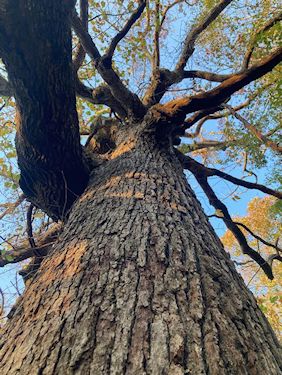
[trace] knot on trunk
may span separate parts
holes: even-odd
[[[86,149],[94,153],[101,154],[105,154],[112,151],[116,148],[116,140],[117,132],[119,124],[117,119],[109,118],[103,116],[99,116],[91,125],[90,130],[91,128],[91,133],[85,145]]]

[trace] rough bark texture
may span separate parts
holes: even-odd
[[[88,188],[75,205],[63,232],[51,255],[44,261],[37,275],[28,287],[13,316],[6,326],[1,342],[0,361],[0,374],[58,374],[62,375],[73,374],[119,374],[142,375],[146,374],[235,375],[279,374],[279,362],[278,343],[271,328],[222,247],[189,186],[172,150],[168,152],[144,137],[131,136],[112,153],[111,158],[94,171]]]
[[[18,109],[16,145],[18,162],[21,172],[20,185],[27,198],[54,218],[63,218],[74,201],[86,187],[88,179],[88,173],[83,163],[79,134],[78,119],[76,109],[75,84],[72,68],[71,51],[71,27],[70,14],[74,5],[74,1],[51,1],[47,0],[35,1],[18,0],[12,1],[0,0],[0,54],[6,66],[9,76],[9,81],[14,93]]]

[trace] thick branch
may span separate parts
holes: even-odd
[[[183,49],[178,62],[176,66],[176,71],[180,71],[184,69],[186,65],[188,60],[193,53],[195,48],[195,43],[197,39],[203,31],[207,29],[208,27],[222,12],[233,0],[222,0],[219,4],[215,6],[203,20],[199,22],[199,24],[194,26],[190,32],[186,37],[184,43]]]
[[[250,83],[261,77],[272,70],[277,65],[282,61],[282,47],[280,47],[270,55],[251,68],[241,73],[234,75],[215,88],[209,91],[191,97],[187,97],[176,99],[160,107],[160,111],[166,113],[168,117],[172,118],[173,117],[178,118],[182,122],[186,114],[200,110],[218,106],[225,101],[234,93]]]
[[[115,50],[118,44],[127,34],[130,30],[132,26],[136,23],[141,16],[146,6],[146,0],[139,0],[138,2],[138,6],[134,12],[133,12],[128,20],[125,24],[121,31],[116,34],[114,38],[113,38],[107,51],[103,58],[103,59],[108,60],[107,62],[111,64],[111,61]]]
[[[258,240],[265,245],[269,247],[271,247],[275,249],[280,252],[282,251],[276,244],[273,244],[263,239],[263,238],[256,234],[249,228],[244,224],[243,223],[234,221],[235,224],[242,227],[243,228],[252,236]]]
[[[242,76],[247,73],[251,69],[242,70],[236,73],[230,74],[219,74],[211,72],[197,70],[183,71],[171,71],[167,69],[160,69],[159,77],[153,81],[149,89],[144,98],[144,102],[148,107],[155,104],[160,102],[161,99],[171,85],[178,83],[187,78],[197,78],[207,80],[213,82],[231,82],[232,79],[236,80],[239,76],[243,77]],[[262,62],[267,60],[267,58],[258,63],[258,66]],[[253,68],[257,67],[256,64]],[[221,85],[217,87],[221,87]],[[261,74],[264,75],[265,73]]]
[[[265,240],[261,237],[253,232],[249,227],[242,223],[233,220],[233,223],[237,225],[237,226],[241,226],[243,228],[253,237],[265,245],[273,248],[279,252],[281,252],[282,250],[275,244],[269,242]],[[208,216],[209,218],[214,217],[222,220],[222,216],[219,216],[215,214],[213,214]]]
[[[221,108],[225,105],[221,105],[221,106],[209,109],[211,110],[197,112],[189,118],[185,120],[183,126],[186,130],[190,128],[199,121],[197,125],[194,133],[185,133],[184,137],[191,138],[196,138],[199,134],[204,123],[209,120],[214,120],[226,117],[231,114],[230,111],[226,111],[215,113],[216,112],[223,109]],[[262,91],[258,90],[251,95],[246,101],[234,107],[233,106],[234,111],[238,111],[248,106]],[[265,89],[272,84],[268,84],[263,87]],[[267,136],[271,135],[271,133],[266,135]]]
[[[139,98],[133,93],[124,85],[119,77],[116,72],[112,69],[111,64],[107,64],[107,59],[105,60],[101,57],[100,53],[88,32],[84,29],[78,16],[74,11],[72,18],[72,23],[73,27],[83,46],[85,50],[93,61],[96,68],[99,73],[104,80],[109,86],[113,95],[123,108],[127,112],[129,117],[139,118],[143,117],[145,113],[145,109]]]

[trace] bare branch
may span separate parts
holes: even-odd
[[[265,240],[261,237],[256,234],[249,228],[244,224],[243,223],[234,221],[235,224],[242,227],[243,228],[250,234],[255,238],[261,242],[265,245],[273,248],[281,252],[282,250],[282,249],[277,246],[277,244],[273,244]]]
[[[242,180],[214,168],[209,168],[200,163],[186,155],[183,155],[181,152],[177,151],[177,155],[182,164],[185,169],[189,169],[193,173],[200,173],[207,177],[216,176],[220,177],[236,185],[242,186],[250,189],[254,189],[259,190],[265,193],[276,197],[282,200],[282,193],[278,191],[269,188],[263,185]]]
[[[2,255],[0,251],[0,268],[8,264],[15,263],[22,261],[35,256],[46,256],[46,255],[53,245],[61,229],[61,224],[55,224],[44,234],[38,237],[38,245],[35,247],[29,247],[25,240],[19,247],[9,251],[6,251]]]
[[[114,38],[113,38],[107,51],[103,58],[103,59],[108,60],[108,63],[111,63],[112,58],[116,48],[118,44],[127,34],[130,30],[132,26],[136,23],[141,16],[146,6],[146,0],[139,0],[138,2],[138,6],[134,12],[133,12],[128,20],[125,24],[121,31],[116,34]]]
[[[203,149],[212,148],[222,150],[226,150],[226,148],[233,142],[229,141],[224,141],[208,140],[208,139],[200,142],[196,142],[188,145],[184,145],[188,148],[188,152],[191,152]]]
[[[275,249],[279,252],[281,252],[282,250],[282,249],[277,246],[277,244],[273,244],[265,240],[261,237],[253,232],[248,226],[240,222],[234,221],[233,219],[233,223],[237,225],[237,226],[241,226],[243,228],[253,237],[265,245],[269,247],[271,247]],[[207,216],[210,217],[214,217],[220,219],[222,219],[222,217],[215,214]]]
[[[76,34],[78,37],[83,46],[84,50],[86,51],[93,61],[96,66],[98,64],[100,59],[101,59],[101,55],[90,35],[85,29],[77,13],[73,11],[72,18],[72,25]]]
[[[220,74],[204,71],[195,70],[192,70],[188,71],[183,71],[182,75],[182,79],[189,78],[198,78],[213,82],[222,82],[229,78],[230,78],[235,74]]]
[[[232,114],[232,115],[240,121],[245,127],[247,129],[256,136],[257,140],[258,139],[264,144],[269,147],[273,150],[277,152],[282,153],[282,147],[281,147],[261,133],[257,128],[248,122],[248,121],[235,111],[236,110],[229,105],[225,104],[222,105],[227,108]]]
[[[201,132],[202,128],[204,124],[207,120],[211,119],[211,116],[207,116],[205,117],[199,121],[194,132],[192,133],[186,132],[184,135],[184,137],[189,138],[194,138],[198,137]]]
[[[257,30],[253,38],[252,39],[251,43],[245,54],[243,62],[243,69],[244,69],[248,68],[254,49],[255,49],[258,35],[264,32],[269,30],[271,28],[278,22],[282,20],[282,12],[281,12],[271,19],[264,25]]]
[[[82,42],[79,42],[73,62],[74,70],[78,72],[78,70],[82,64],[85,58],[86,53],[81,43]],[[89,7],[88,0],[80,0],[80,16],[81,22],[86,31],[88,30],[88,9]]]
[[[153,67],[153,75],[158,75],[158,71],[160,66],[160,45],[159,41],[160,35],[160,1],[158,0],[156,0],[155,5],[155,23],[154,42],[154,54],[153,58],[154,62]]]
[[[195,138],[199,135],[203,125],[206,121],[211,120],[215,120],[226,117],[231,115],[230,111],[226,111],[214,113],[222,109],[223,105],[207,110],[200,111],[195,114],[189,118],[184,121],[183,128],[188,129],[199,121],[197,125],[194,133],[185,133],[184,137],[191,138]],[[233,106],[234,111],[238,111],[246,107],[262,92],[258,90],[252,94],[246,101],[234,107]],[[263,87],[264,89],[272,85],[268,84]]]
[[[215,88],[206,92],[193,96],[176,99],[164,105],[159,107],[161,112],[165,114],[170,118],[174,117],[179,119],[181,121],[186,114],[196,111],[218,106],[225,101],[235,92],[269,72],[282,61],[282,47],[278,48],[271,54],[249,69],[241,73],[234,75]]]
[[[282,256],[278,254],[273,254],[271,255],[267,258],[267,262],[270,264],[271,268],[274,260],[278,260],[278,261],[282,262]]]
[[[252,171],[247,168],[248,160],[248,153],[246,152],[244,152],[244,158],[243,171],[246,172],[250,175],[254,176],[255,178],[256,184],[258,180],[258,176]]]
[[[165,21],[169,10],[175,6],[176,5],[180,3],[182,3],[186,1],[184,0],[175,0],[174,2],[166,6],[163,12],[162,17],[160,23],[160,29],[161,29]]]
[[[96,46],[88,32],[84,29],[78,16],[74,11],[72,17],[72,21],[73,27],[83,46],[85,50],[92,59],[97,70],[101,76],[104,80],[109,86],[113,95],[127,113],[129,117],[138,118],[142,118],[145,113],[145,109],[138,96],[131,92],[122,82],[120,78],[117,74],[107,62],[108,61],[102,58]]]
[[[206,15],[202,21],[200,21],[198,25],[195,25],[185,39],[183,49],[178,62],[176,66],[176,71],[180,71],[184,69],[186,65],[188,60],[193,53],[195,48],[195,43],[197,39],[203,31],[207,29],[207,28],[222,12],[233,0],[223,0],[218,4]]]
[[[263,270],[269,279],[271,280],[274,278],[271,266],[261,255],[249,246],[246,239],[244,235],[237,225],[233,222],[231,217],[226,206],[218,198],[209,184],[206,177],[197,172],[193,171],[192,172],[208,198],[210,203],[215,209],[220,211],[223,215],[222,219],[227,227],[233,234],[237,240],[241,248],[243,253],[247,255],[257,263]]]

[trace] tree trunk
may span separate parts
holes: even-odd
[[[279,362],[278,343],[268,323],[239,275],[207,220],[194,194],[188,185],[174,153],[157,146],[152,140],[131,136],[111,154],[111,159],[94,170],[88,188],[74,206],[63,232],[51,255],[44,260],[38,273],[31,282],[11,319],[7,324],[1,341],[0,364],[0,374],[59,374],[63,375],[72,374],[137,374],[165,374],[176,375],[185,374],[238,375],[279,374]]]

